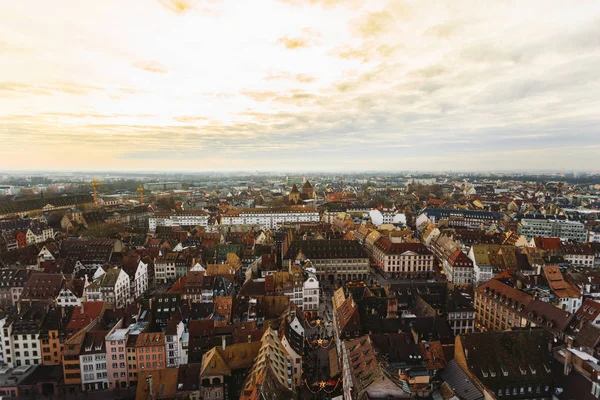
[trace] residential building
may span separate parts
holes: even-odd
[[[176,367],[182,364],[182,342],[185,331],[185,327],[184,322],[173,319],[168,322],[165,332],[166,348],[166,364],[167,368]]]
[[[578,320],[585,319],[589,321],[595,326],[600,327],[600,302],[588,298],[584,300],[582,304],[576,312],[575,315]]]
[[[106,344],[105,339],[108,332],[103,330],[99,331],[88,331],[83,340],[79,357],[80,362],[81,382],[82,390],[89,391],[108,389],[108,378],[106,354]]]
[[[57,298],[57,304],[61,307],[71,307],[80,306],[83,298],[85,286],[87,282],[87,277],[84,279],[73,279],[65,281],[61,289]]]
[[[379,356],[374,347],[370,336],[366,335],[349,340],[344,341],[341,346],[342,351],[340,356],[342,373],[343,395],[344,400],[389,399],[411,399],[411,393],[407,382],[400,378],[398,374],[389,370],[389,364],[383,361],[383,356]]]
[[[165,254],[160,256],[156,259],[154,263],[155,283],[163,283],[172,282],[177,279],[176,268],[176,262],[181,253],[175,252],[169,252]]]
[[[2,329],[2,340],[3,360],[10,368],[24,366],[42,364],[42,358],[40,346],[40,332],[49,309],[48,303],[40,302],[34,302],[31,304],[18,304],[17,313],[8,316]]]
[[[246,379],[243,388],[240,400],[257,400],[261,399],[270,400],[274,400],[294,397],[294,392],[295,388],[293,382],[291,358],[280,341],[276,331],[269,326],[265,331],[261,339],[261,345],[251,370]]]
[[[470,286],[475,283],[476,277],[472,260],[465,255],[460,249],[456,249],[450,257],[444,259],[442,265],[443,265],[443,269],[449,282],[459,286]],[[484,271],[480,271],[480,276],[484,279],[487,277]]]
[[[370,265],[369,258],[363,247],[357,242],[353,240],[345,240],[334,239],[330,240],[299,240],[292,242],[287,252],[284,257],[284,262],[287,262],[290,268],[293,264],[300,265],[308,259],[316,271],[316,275],[320,281],[329,280],[330,284],[338,281],[355,280],[365,280],[369,278]]]
[[[588,234],[586,227],[582,222],[576,221],[552,219],[534,219],[524,218],[519,222],[518,229],[518,233],[525,236],[529,241],[534,237],[546,237],[550,238],[555,237],[565,241],[570,240],[581,243],[586,243]]]
[[[450,292],[447,297],[446,307],[446,311],[448,315],[447,320],[455,336],[461,334],[467,334],[473,332],[475,329],[476,311],[473,304],[473,298],[468,292],[455,289]]]
[[[167,361],[166,352],[165,333],[162,332],[158,333],[142,333],[138,335],[135,344],[137,368],[138,373],[145,370],[150,370],[165,369]]]
[[[456,336],[454,359],[466,375],[485,396],[490,399],[552,399],[553,387],[551,351],[553,336],[542,330],[529,330],[527,331],[474,333]]]
[[[290,207],[288,208],[260,208],[236,210],[232,210],[221,216],[220,225],[256,225],[273,229],[281,226],[287,223],[314,222],[320,222],[319,213],[315,210],[298,207]]]
[[[543,266],[542,269],[543,274],[550,289],[555,298],[550,300],[549,302],[562,309],[570,313],[574,313],[578,310],[582,303],[583,298],[580,289],[574,284],[565,280],[558,266],[556,264],[551,266]]]
[[[555,337],[560,338],[564,337],[564,333],[573,317],[573,315],[549,303],[536,299],[531,295],[507,285],[499,280],[493,279],[475,288],[474,303],[477,319],[476,324],[479,329],[491,331],[502,331],[523,328],[539,327],[552,333]]]
[[[189,210],[187,211],[180,210],[173,212],[157,212],[149,218],[149,229],[151,232],[155,232],[157,227],[186,226],[194,227],[199,226],[205,227],[208,226],[210,216],[205,210]]]
[[[587,244],[574,244],[562,242],[561,245],[561,249],[564,259],[575,266],[582,267],[593,267],[595,259],[595,252],[591,246]]]
[[[476,244],[470,247],[468,255],[473,264],[474,278],[477,284],[483,283],[493,278],[497,274],[505,270],[517,270],[517,262],[515,254],[515,247],[511,245],[483,244]]]
[[[85,288],[87,302],[88,301],[101,301],[106,303],[115,308],[123,308],[130,304],[130,280],[126,273],[120,268],[114,267],[109,269]]]
[[[110,389],[129,387],[129,380],[127,364],[127,355],[126,346],[129,335],[129,328],[116,329],[107,335],[105,340],[107,372],[108,384]]]
[[[214,347],[204,354],[201,361],[202,365],[200,375],[201,389],[200,396],[204,399],[214,399],[218,400],[228,398],[235,399],[239,398],[242,391],[243,383],[252,367],[262,345],[262,343],[257,341],[251,341],[227,345],[224,337],[221,346]]]
[[[503,218],[503,214],[485,211],[471,210],[437,209],[426,208],[421,211],[422,215],[426,215],[434,224],[438,225],[443,221],[449,228],[461,228],[476,229],[489,228],[492,224],[496,224]]]
[[[44,301],[52,303],[57,301],[64,282],[64,278],[62,274],[58,274],[35,272],[30,276],[28,281],[23,288],[20,298],[21,301]]]
[[[18,301],[23,290],[29,279],[31,271],[20,268],[18,269],[4,269],[0,270],[0,306],[7,307],[15,305]]]
[[[27,244],[31,245],[32,244],[41,243],[49,239],[54,238],[54,229],[44,224],[32,224],[26,233],[26,238]]]
[[[386,278],[413,277],[419,276],[423,277],[435,271],[435,255],[421,243],[393,243],[386,237],[380,237],[375,243],[372,256],[375,261],[377,266],[381,269]]]
[[[72,306],[68,308],[62,307],[52,307],[47,314],[41,327],[39,336],[42,359],[42,364],[47,365],[57,365],[61,363],[61,357],[63,352],[66,339],[66,331],[67,325],[71,317],[73,310]]]

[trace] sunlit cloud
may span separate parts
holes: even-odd
[[[597,154],[600,144],[598,94],[600,90],[600,4],[590,1],[571,8],[557,1],[533,1],[512,6],[501,2],[468,0],[464,2],[360,0],[258,0],[254,2],[211,0],[103,1],[70,8],[70,1],[68,1],[0,4],[0,141],[0,169],[15,168],[26,158],[28,168],[85,169],[194,169],[317,169],[321,170],[440,169],[597,168]],[[48,23],[46,18],[58,7],[65,11]]]
[[[168,70],[165,66],[158,62],[154,61],[137,61],[132,63],[132,67],[140,69],[148,72],[157,73],[166,73],[169,71]]]

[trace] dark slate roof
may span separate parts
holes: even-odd
[[[484,399],[483,395],[453,359],[447,365],[440,373],[443,380],[451,387],[454,392],[460,399],[469,400],[475,400]]]
[[[425,214],[429,217],[434,217],[436,220],[448,218],[452,216],[461,216],[467,218],[475,218],[485,220],[493,221],[501,219],[504,215],[504,214],[485,211],[469,210],[460,210],[442,209],[424,208],[421,213]]]
[[[93,203],[93,195],[84,194],[82,195],[69,195],[51,198],[26,200],[0,203],[0,215],[24,212],[28,212],[41,209],[49,204],[55,207],[64,207],[73,206],[78,204]]]
[[[552,374],[550,369],[552,356],[548,346],[552,338],[552,334],[540,329],[532,330],[474,333],[459,336],[465,355],[467,365],[471,372],[488,388],[494,392],[499,388],[504,388],[510,386],[532,386],[549,384],[552,379]]]
[[[334,239],[332,240],[318,240],[296,241],[292,242],[284,258],[285,259],[295,259],[301,250],[306,259],[331,259],[354,258],[369,258],[363,247],[357,241],[351,240],[344,240]]]

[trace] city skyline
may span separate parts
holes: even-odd
[[[598,170],[599,132],[600,2],[582,2],[575,7],[556,2],[505,3],[468,1],[443,5],[433,1],[281,0],[247,2],[216,0],[109,1],[82,4],[65,1],[27,1],[0,4],[0,140],[0,170],[117,171],[383,171]]]

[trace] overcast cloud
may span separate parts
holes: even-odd
[[[383,170],[600,169],[600,1],[570,3],[561,1],[460,1],[256,0],[141,0],[88,2],[25,0],[0,4],[0,169],[263,170]]]

